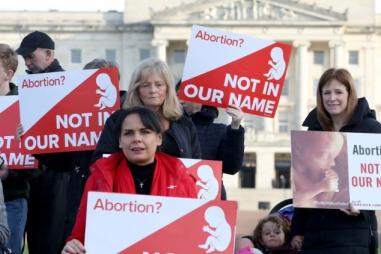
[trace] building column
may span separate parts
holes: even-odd
[[[272,181],[275,177],[275,158],[274,151],[268,150],[259,150],[261,151],[256,151],[256,188],[261,189],[271,189],[272,187]]]
[[[296,123],[299,129],[301,129],[303,121],[307,115],[308,111],[307,98],[308,100],[308,90],[307,88],[311,83],[308,78],[309,71],[308,68],[310,64],[308,56],[308,48],[310,45],[310,41],[294,41],[293,46],[296,47],[296,72],[297,70],[296,77],[296,92],[297,90],[296,99]]]
[[[378,101],[376,102],[377,98],[379,98],[379,92],[380,90],[378,84],[376,84],[376,55],[375,50],[376,46],[372,43],[368,43],[362,47],[363,57],[361,60],[361,50],[359,56],[359,62],[363,67],[364,72],[360,77],[362,76],[362,79],[360,79],[360,87],[364,93],[364,95],[369,101],[370,105],[375,105]],[[363,63],[363,64],[360,63],[363,58]],[[360,91],[358,91],[359,96]]]
[[[160,59],[165,62],[167,61],[167,47],[169,44],[168,40],[160,39],[153,39],[151,43],[154,48],[155,46],[156,50],[156,57]]]
[[[343,66],[343,58],[344,60],[343,54],[344,42],[342,41],[329,41],[330,55],[330,65],[331,67],[342,68]]]

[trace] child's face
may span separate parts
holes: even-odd
[[[263,245],[267,248],[276,248],[282,246],[285,242],[285,236],[284,232],[278,225],[273,222],[267,221],[269,222],[264,223],[262,231],[262,239]]]

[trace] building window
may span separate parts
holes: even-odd
[[[282,95],[284,96],[288,96],[289,94],[289,80],[287,79],[285,79],[282,91]]]
[[[289,129],[289,116],[288,112],[279,112],[278,117],[278,132],[281,133],[288,133]]]
[[[269,210],[270,208],[270,202],[266,201],[259,201],[258,204],[258,210]]]
[[[139,52],[140,56],[140,60],[144,60],[145,59],[150,58],[151,54],[151,53],[150,49],[145,48],[141,48]]]
[[[255,188],[256,165],[256,154],[254,153],[245,153],[243,166],[242,167],[239,173],[240,184],[241,188]]]
[[[273,182],[273,187],[276,188],[280,188],[284,189],[286,188],[290,188],[291,184],[290,177],[291,159],[291,155],[287,153],[278,153],[276,154],[275,155],[275,169],[276,171],[275,178]]]
[[[110,61],[108,62],[116,63],[116,50],[114,49],[106,49],[105,52],[105,60]]]
[[[82,53],[81,49],[71,49],[71,62],[74,63],[82,63]]]
[[[315,52],[314,50],[313,60],[314,64],[319,65],[324,65],[324,51],[320,50],[316,50]]]
[[[359,63],[359,52],[356,50],[350,50],[348,53],[349,60],[348,58],[348,60],[349,64],[354,65],[358,65]]]
[[[185,59],[186,55],[185,49],[175,49],[174,54],[174,60],[176,64],[180,63],[181,64],[185,63]]]

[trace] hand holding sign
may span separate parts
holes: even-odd
[[[349,204],[349,208],[347,209],[340,209],[341,211],[350,216],[358,216],[360,214],[360,210],[355,208],[354,208],[352,204]]]
[[[229,105],[231,106],[227,107],[226,112],[231,118],[232,116],[231,127],[233,129],[238,129],[240,125],[243,118],[243,113],[240,107],[239,107],[235,105]]]
[[[67,242],[63,249],[61,254],[85,254],[86,252],[86,250],[81,242],[75,239],[72,240],[68,242]]]

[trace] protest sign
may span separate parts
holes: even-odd
[[[213,201],[207,202],[197,199],[166,197],[111,193],[89,192],[87,207],[85,246],[87,253],[98,254],[130,253],[153,254],[163,253],[181,254],[185,253],[200,254],[215,252],[230,254],[234,252],[234,245],[237,204],[232,201]]]
[[[225,108],[230,105],[237,105],[246,113],[269,117],[274,117],[279,101],[287,70],[288,63],[292,47],[287,44],[229,32],[195,25],[193,26],[181,84],[179,92],[180,99],[202,104]]]
[[[295,207],[324,208],[349,208],[350,202],[355,208],[367,210],[381,210],[381,200],[380,196],[381,186],[381,171],[380,167],[381,159],[381,134],[375,134],[307,131],[291,131],[292,155],[292,171],[293,193],[293,202]]]
[[[196,187],[197,197],[204,200],[208,201],[217,199],[217,201],[221,199],[222,172],[222,162],[220,161],[205,160],[195,159],[186,159],[182,158],[180,159],[185,166],[189,172],[196,180]]]
[[[118,74],[117,68],[85,70],[37,74],[18,77],[17,81],[19,88],[21,122],[24,130],[24,134],[22,138],[22,149],[27,152],[35,154],[42,153],[77,151],[90,150],[94,149],[99,138],[100,134],[105,122],[111,113],[119,109]]]
[[[0,96],[0,121],[1,125],[0,132],[0,156],[4,159],[4,163],[8,166],[9,169],[26,169],[37,168],[38,164],[37,160],[30,154],[26,154],[21,151],[20,142],[16,136],[16,131],[17,127],[20,122],[19,111],[19,105],[18,96]]]

